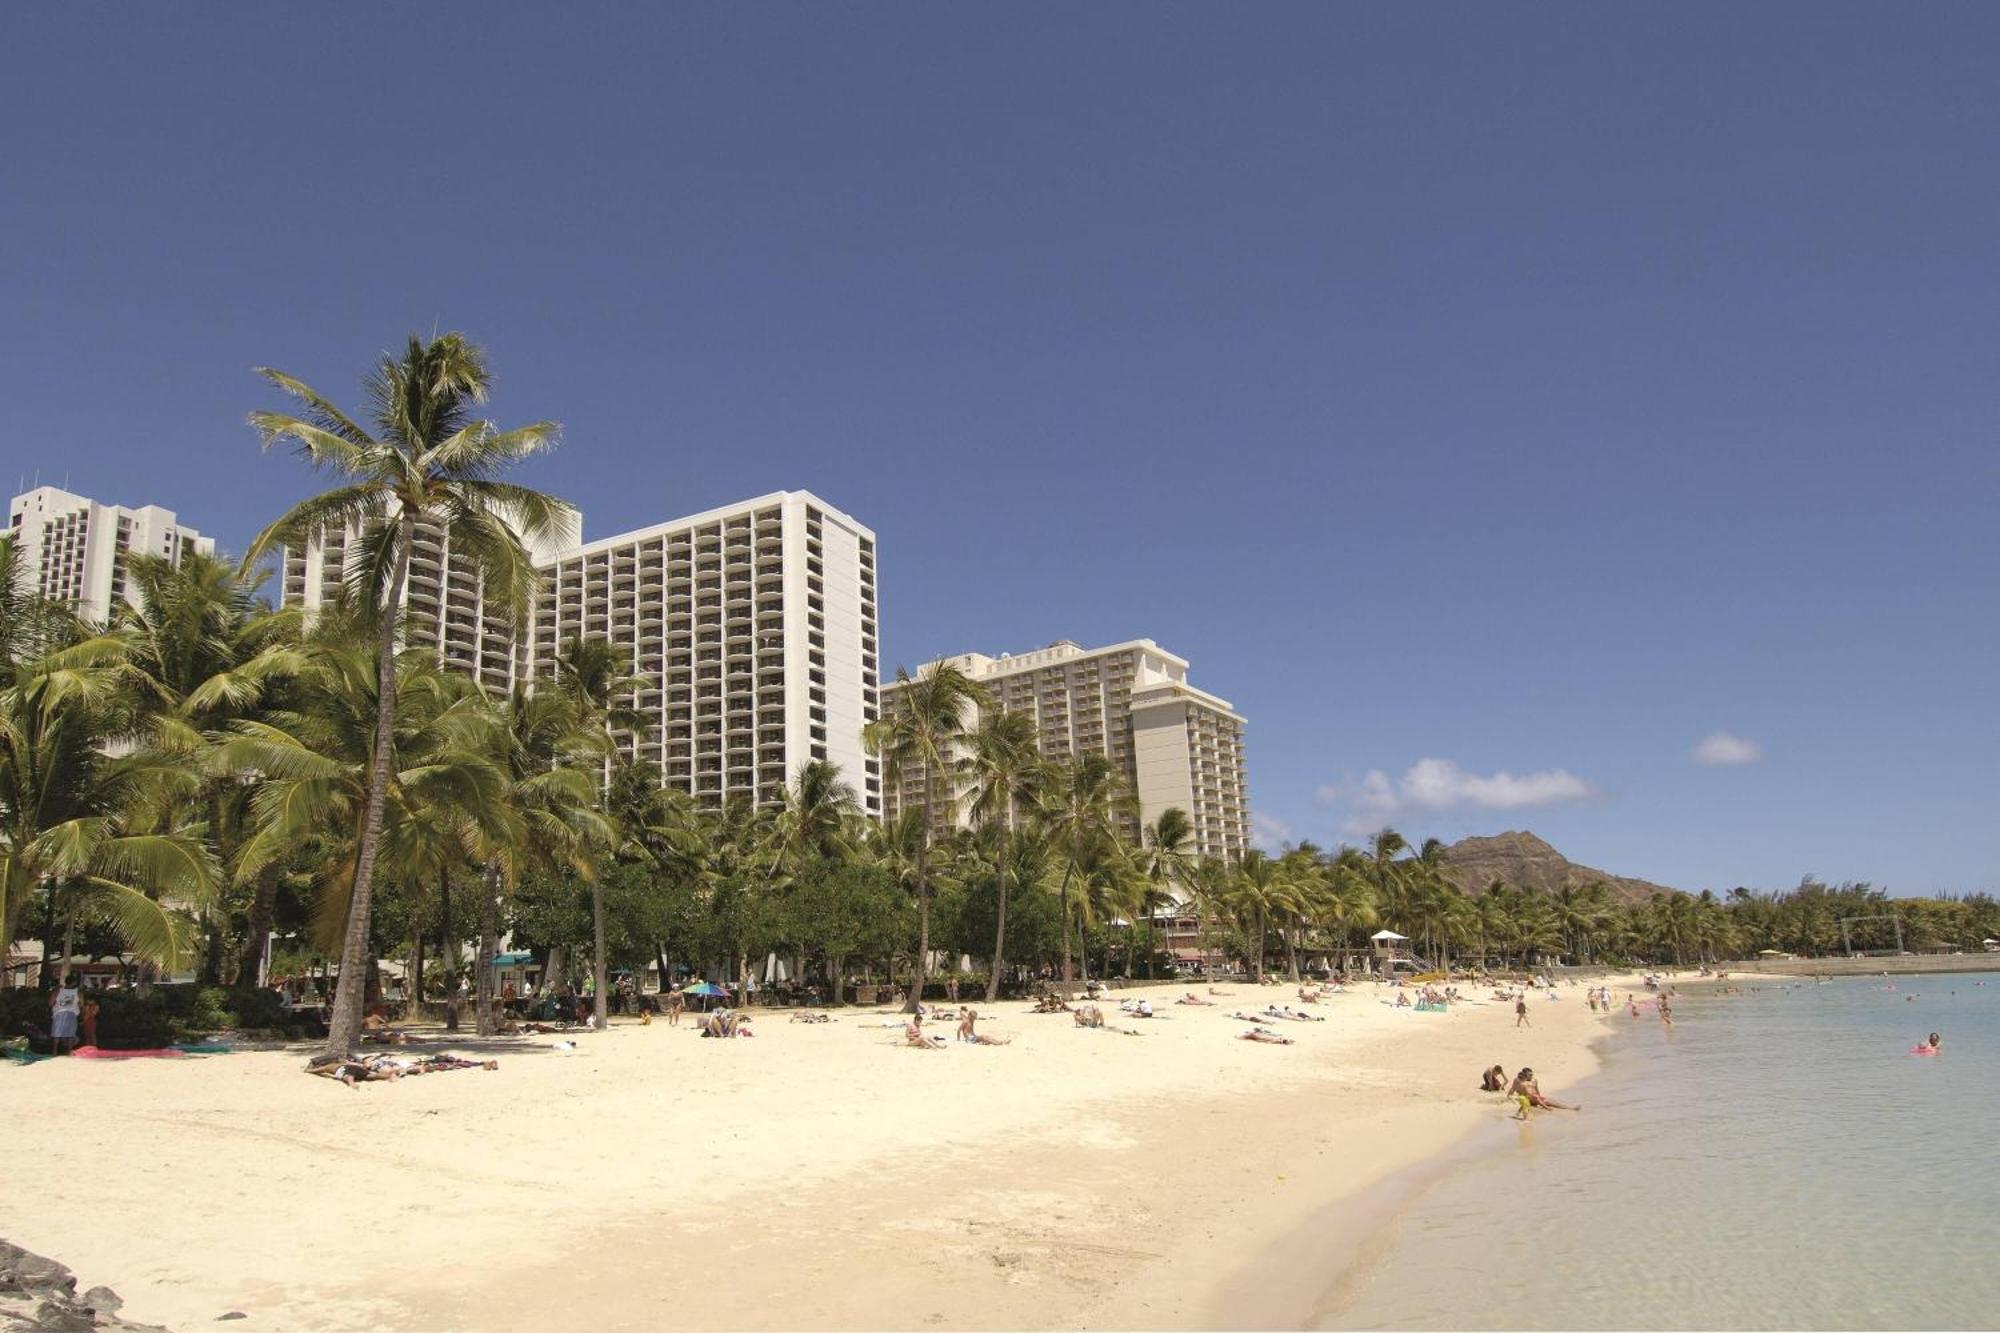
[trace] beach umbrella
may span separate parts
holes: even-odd
[[[714,997],[728,997],[729,991],[725,988],[703,981],[685,987],[683,993],[691,996]]]

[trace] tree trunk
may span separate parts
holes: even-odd
[[[447,1031],[458,1032],[460,1024],[459,1001],[460,963],[451,910],[450,875],[447,870],[440,876],[440,955],[446,971],[445,992],[445,1027]]]
[[[1065,867],[1059,891],[1059,910],[1061,933],[1061,977],[1065,992],[1071,988],[1074,976],[1070,939],[1069,887],[1073,864]]]
[[[1008,846],[1007,839],[1003,837],[1002,847],[997,862],[997,906],[996,931],[993,956],[985,998],[989,1004],[996,1002],[999,995],[1004,958],[1008,886],[1006,870]]]
[[[839,1006],[844,1004],[844,984],[845,954],[829,955],[828,975],[831,1006]]]
[[[664,994],[671,989],[671,971],[669,961],[664,952],[663,945],[656,941],[655,945],[656,965],[658,972],[658,993]]]
[[[409,1009],[406,1016],[410,1022],[418,1021],[424,990],[423,986],[425,957],[424,953],[423,932],[419,929],[413,932],[412,964],[408,978],[408,997]]]
[[[496,863],[486,867],[479,899],[478,922],[479,935],[475,963],[474,987],[476,1012],[475,1022],[477,1035],[492,1036],[498,1033],[499,1027],[495,1012],[494,971],[499,921],[499,903],[500,869]]]
[[[600,1031],[608,1027],[608,982],[604,899],[601,879],[593,876],[591,886],[593,925],[594,1027]]]
[[[266,984],[266,960],[272,928],[276,883],[275,878],[268,870],[257,878],[249,915],[243,958],[238,971],[238,987],[244,989],[260,988]]]
[[[62,950],[59,974],[58,987],[67,986],[71,972],[71,961],[74,950],[75,917],[74,906],[72,903],[65,912]]]
[[[1298,961],[1296,937],[1290,929],[1283,932],[1287,947],[1289,978],[1292,983],[1297,984],[1301,982],[1301,976]]]
[[[911,992],[904,1007],[904,1012],[914,1014],[921,1012],[923,991],[927,978],[929,959],[929,889],[927,872],[928,854],[932,829],[935,776],[927,765],[925,782],[924,823],[918,850],[916,870],[920,928],[917,952],[913,969]]]
[[[1254,980],[1259,983],[1263,983],[1267,937],[1267,917],[1264,909],[1260,906],[1256,918],[1257,927],[1253,945],[1255,955],[1254,968]]]
[[[379,608],[377,718],[365,809],[354,873],[339,974],[325,1053],[351,1057],[358,1048],[363,1016],[365,976],[371,920],[373,883],[384,819],[386,797],[393,767],[393,733],[396,698],[396,635],[416,516],[406,508],[399,517],[398,548],[385,604]]]

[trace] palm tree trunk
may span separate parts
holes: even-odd
[[[1257,914],[1257,928],[1253,947],[1255,952],[1254,979],[1259,983],[1263,982],[1267,935],[1267,919],[1265,909],[1260,905]]]
[[[242,959],[238,971],[237,986],[242,989],[256,989],[266,984],[265,963],[272,926],[276,885],[274,876],[268,872],[258,876],[250,909]]]
[[[1061,932],[1061,976],[1065,992],[1071,987],[1074,977],[1070,940],[1069,885],[1074,863],[1066,866],[1059,892],[1059,912]]]
[[[460,1022],[459,1005],[459,970],[458,943],[454,934],[451,906],[450,875],[448,870],[440,876],[440,955],[446,970],[445,1003],[445,1026],[447,1031],[458,1031]]]
[[[366,803],[353,880],[339,975],[325,1052],[348,1057],[357,1050],[362,1023],[374,876],[383,826],[386,797],[393,766],[393,733],[396,699],[396,635],[416,516],[406,508],[399,518],[398,549],[385,604],[379,608],[377,717]]]
[[[478,923],[479,935],[475,965],[476,1032],[482,1036],[497,1035],[498,1026],[494,1005],[494,959],[496,955],[499,920],[500,867],[490,862],[486,868],[479,900]]]
[[[1001,850],[997,860],[997,906],[996,931],[993,956],[985,998],[989,1004],[998,1001],[1003,966],[1008,894],[1007,869],[1007,839],[1004,835]]]
[[[934,775],[927,765],[925,781],[924,822],[917,851],[916,873],[920,928],[917,952],[913,967],[911,992],[906,1001],[904,1012],[914,1014],[921,1012],[923,991],[927,980],[929,944],[929,888],[927,876],[928,851],[932,832]]]
[[[1289,978],[1292,983],[1297,984],[1302,980],[1298,961],[1297,942],[1294,931],[1297,927],[1283,931],[1288,953]]]
[[[595,987],[593,1026],[600,1031],[608,1027],[608,984],[604,898],[601,879],[593,876],[591,886],[594,955],[593,968]]]

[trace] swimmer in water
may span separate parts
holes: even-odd
[[[1936,1032],[1932,1032],[1929,1036],[1926,1044],[1933,1052],[1938,1051],[1941,1047],[1941,1039],[1940,1034]]]

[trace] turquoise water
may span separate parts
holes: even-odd
[[[1993,1143],[1993,1113],[2000,1104],[2000,974],[1901,978],[1770,984],[1736,997],[1680,992],[1670,1032],[1652,1014],[1614,1019],[1603,1071],[1559,1096],[1585,1108],[1481,1129],[1494,1150],[1477,1154],[1410,1201],[1384,1238],[1388,1249],[1341,1281],[1315,1320],[1317,1328],[1879,1328],[1958,1329],[2000,1327],[2000,1156]],[[1933,1029],[1943,1034],[1943,1054],[1929,1059],[1908,1052]]]

